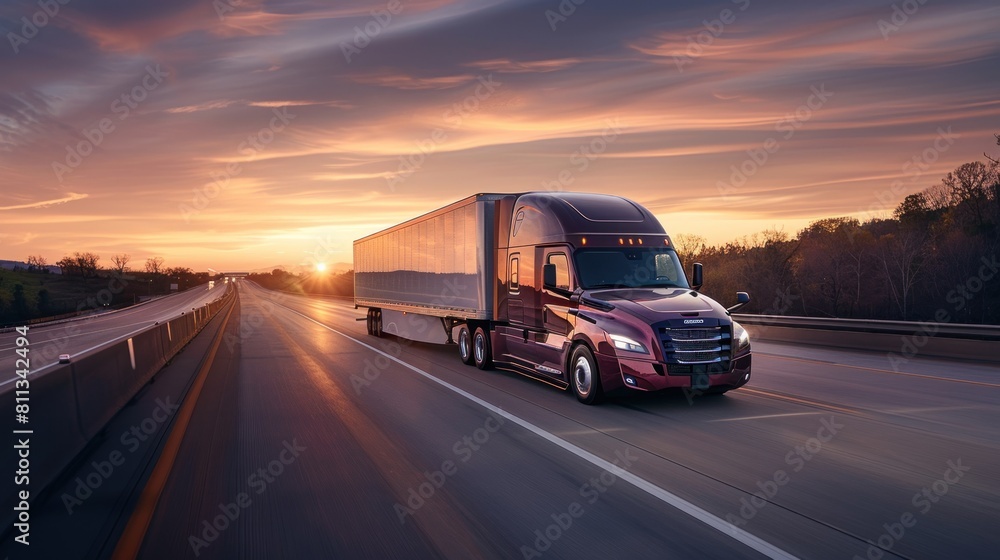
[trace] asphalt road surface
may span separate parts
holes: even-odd
[[[242,282],[240,301],[183,430],[180,411],[137,454],[143,456],[106,477],[102,497],[68,509],[65,497],[113,451],[133,452],[117,435],[147,415],[158,397],[183,395],[220,318],[184,354],[189,364],[176,362],[108,430],[108,435],[39,509],[30,555],[6,543],[0,553],[13,557],[107,558],[115,548],[128,558],[121,536],[158,467],[165,481],[136,547],[139,558],[845,558],[995,558],[1000,539],[997,529],[1000,490],[1000,367],[916,357],[896,373],[882,354],[754,342],[754,376],[748,387],[720,396],[674,393],[617,398],[596,407],[581,406],[571,394],[507,372],[478,370],[461,364],[455,348],[366,336],[362,313],[343,302],[284,295]],[[173,431],[183,440],[166,462],[156,446]]]

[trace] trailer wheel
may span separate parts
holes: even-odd
[[[373,322],[374,324],[373,317],[373,311],[370,307],[367,311],[366,320],[367,335],[374,335]]]
[[[473,339],[473,355],[475,366],[481,370],[486,370],[492,367],[492,354],[490,340],[488,333],[481,327],[477,327]]]
[[[603,398],[598,368],[592,353],[588,347],[582,344],[574,349],[571,356],[570,381],[573,391],[579,401],[584,404],[591,405],[599,403]]]
[[[460,329],[458,337],[458,348],[462,362],[467,365],[473,365],[475,362],[473,355],[472,342],[472,336],[467,325],[463,325]]]
[[[373,325],[374,335],[382,339],[383,335],[382,314],[381,309],[375,309],[373,316]]]

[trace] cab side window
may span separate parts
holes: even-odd
[[[516,294],[519,292],[519,255],[516,254],[510,257],[509,280],[509,293]]]
[[[568,260],[567,256],[563,253],[553,253],[548,255],[546,264],[552,264],[556,266],[556,287],[564,289],[570,289],[570,280]]]

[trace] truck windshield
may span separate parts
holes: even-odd
[[[604,248],[582,249],[575,252],[574,257],[581,286],[585,289],[614,288],[664,287],[690,288],[675,251],[668,248],[614,248]]]

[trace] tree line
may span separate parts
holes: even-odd
[[[102,267],[100,255],[90,252],[75,252],[55,262],[62,274],[51,274],[49,261],[41,255],[29,255],[25,267],[11,271],[0,271],[0,324],[18,324],[29,320],[66,314],[86,312],[130,305],[148,297],[169,292],[175,284],[180,291],[206,282],[210,279],[209,273],[196,273],[186,267],[166,267],[164,258],[156,256],[145,259],[141,270],[135,270],[130,266],[133,260],[129,254],[116,254],[111,257],[109,266]]]
[[[702,262],[706,267],[704,293],[725,303],[734,301],[736,290],[749,292],[754,300],[740,312],[761,314],[988,324],[1000,323],[1000,161],[986,154],[986,160],[962,164],[928,189],[905,197],[889,217],[876,217],[863,221],[848,216],[817,220],[791,238],[786,232],[770,230],[718,246],[709,246],[697,235],[678,235],[674,242],[684,263]]]
[[[749,291],[753,301],[740,311],[745,313],[881,320],[931,321],[957,323],[1000,324],[1000,161],[987,153],[985,161],[965,163],[943,177],[938,184],[906,197],[888,216],[860,220],[849,216],[818,219],[793,237],[784,231],[769,230],[716,246],[709,246],[701,235],[682,234],[674,237],[674,244],[688,271],[694,261],[705,264],[705,294],[727,305],[734,305],[736,291]],[[278,268],[270,273],[251,275],[251,279],[265,287],[286,291],[353,296],[353,272],[330,276],[311,274],[295,275]]]

